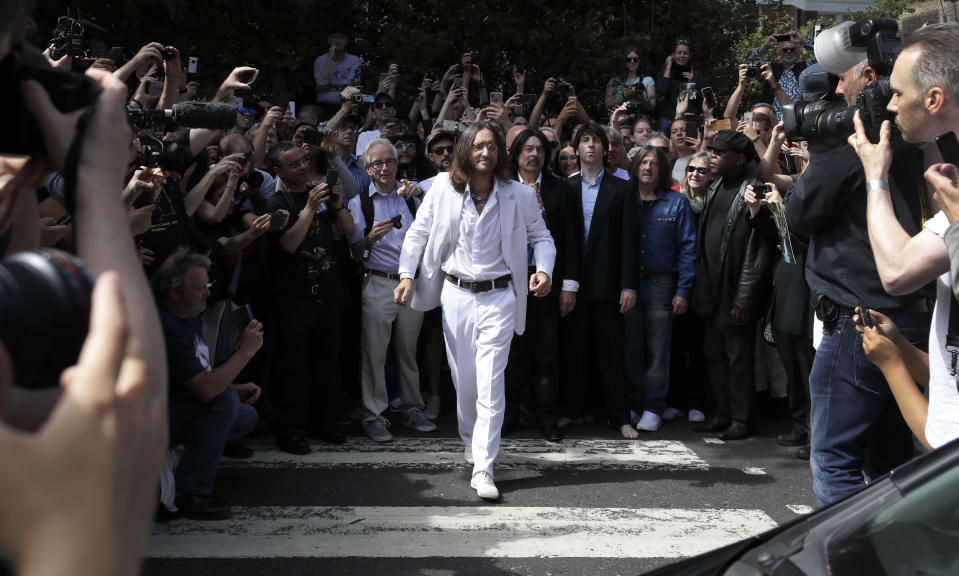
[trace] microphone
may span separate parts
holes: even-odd
[[[128,110],[128,117],[134,126],[150,126],[158,124],[178,127],[213,129],[228,129],[234,126],[236,121],[236,110],[232,105],[224,103],[206,103],[190,101],[174,104],[172,109],[160,110]]]

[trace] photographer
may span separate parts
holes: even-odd
[[[267,157],[276,174],[276,191],[270,201],[270,211],[285,210],[291,215],[284,228],[271,234],[270,276],[272,297],[275,307],[272,319],[275,356],[271,395],[276,413],[275,430],[277,448],[291,454],[302,455],[311,452],[303,432],[310,432],[328,441],[343,442],[343,436],[327,425],[333,418],[339,396],[341,327],[344,293],[335,243],[354,232],[354,222],[344,204],[339,184],[332,187],[307,181],[307,160],[301,148],[290,142],[278,142]],[[321,355],[324,362],[317,362],[317,355]]]
[[[863,477],[874,478],[911,458],[913,453],[909,432],[897,411],[888,409],[893,401],[889,387],[876,367],[868,365],[854,329],[853,309],[861,303],[892,318],[909,341],[924,348],[930,321],[925,299],[916,290],[920,284],[888,294],[877,270],[867,224],[867,178],[852,146],[841,144],[813,154],[808,168],[785,195],[788,229],[810,241],[805,276],[824,329],[809,378],[811,463],[814,487],[820,505],[827,505],[855,491],[864,484]],[[922,155],[916,147],[898,141],[891,146],[890,184],[894,218],[909,237],[919,233],[921,226],[920,190]],[[849,106],[855,105],[860,92],[879,79],[879,73],[865,60],[842,72],[835,93],[843,96]]]
[[[892,294],[907,294],[935,279],[937,294],[933,318],[928,335],[929,355],[899,336],[898,322],[872,312],[876,328],[860,328],[867,356],[882,369],[909,427],[926,448],[935,448],[959,436],[959,394],[956,387],[956,377],[951,372],[955,356],[947,346],[956,329],[950,320],[955,302],[951,290],[954,279],[950,276],[948,254],[943,238],[950,226],[948,203],[940,204],[945,209],[926,222],[923,231],[910,234],[896,219],[895,200],[890,190],[889,180],[897,175],[889,166],[894,157],[888,121],[883,124],[878,144],[871,144],[857,115],[856,133],[848,139],[860,157],[867,182],[867,212],[869,237],[879,276],[885,289]],[[951,23],[924,27],[906,36],[890,77],[893,94],[887,110],[896,114],[896,123],[905,141],[929,143],[943,132],[952,133],[959,129],[959,77],[955,65],[959,52],[959,25]],[[936,163],[926,171],[926,178],[936,187],[937,201],[950,184],[944,174],[954,173],[955,166]],[[914,384],[913,379],[928,388],[928,403]],[[909,372],[898,371],[889,368],[895,364],[907,367]],[[935,153],[931,147],[926,150],[927,158]]]
[[[763,87],[762,100],[766,102],[772,102],[777,121],[782,118],[782,103],[800,100],[799,76],[805,68],[816,62],[814,57],[804,61],[800,61],[800,55],[803,48],[812,53],[814,48],[811,43],[807,42],[799,32],[793,30],[790,34],[769,35],[761,46],[749,54],[746,61],[753,62],[760,61],[764,52],[775,45],[778,56],[777,60],[769,62],[769,75],[763,74],[763,80],[767,82]]]
[[[59,398],[41,405],[17,387],[12,375],[19,359],[0,347],[0,448],[6,456],[0,479],[0,546],[18,574],[89,573],[118,575],[136,573],[145,544],[165,444],[166,374],[165,353],[156,310],[134,248],[120,191],[131,134],[122,112],[127,90],[117,78],[97,70],[89,72],[96,92],[95,103],[64,114],[51,101],[61,87],[48,83],[45,87],[21,77],[3,77],[7,90],[20,90],[26,110],[12,110],[12,118],[32,117],[37,124],[48,154],[21,166],[3,157],[0,196],[0,237],[5,236],[12,217],[14,229],[36,226],[35,187],[51,167],[71,174],[68,196],[75,205],[78,252],[97,281],[92,297],[90,329],[78,361],[61,375]],[[0,3],[0,61],[27,48],[10,46],[23,38],[29,15],[22,2]],[[22,422],[29,412],[38,417],[33,423]]]
[[[350,39],[347,31],[344,26],[339,26],[334,22],[327,39],[329,46],[328,52],[317,57],[314,63],[314,77],[317,94],[316,98],[318,103],[334,106],[339,103],[339,92],[348,85],[355,84],[359,81],[361,62],[360,58],[346,51]]]

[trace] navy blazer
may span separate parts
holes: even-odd
[[[637,227],[634,218],[629,215],[634,211],[628,209],[629,183],[607,172],[603,176],[595,204],[588,238],[583,238],[584,223],[582,200],[582,179],[579,173],[568,178],[571,189],[572,207],[578,217],[579,236],[583,257],[578,297],[593,300],[619,302],[622,289],[638,290],[636,247],[635,231]]]

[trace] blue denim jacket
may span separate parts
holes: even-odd
[[[688,199],[681,194],[672,190],[659,190],[649,210],[645,209],[643,201],[637,191],[635,195],[638,218],[640,246],[640,274],[677,274],[677,295],[688,299],[692,288],[695,269],[696,234],[694,217]]]

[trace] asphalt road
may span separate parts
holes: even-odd
[[[483,575],[639,574],[658,566],[757,534],[811,510],[815,503],[808,463],[795,457],[796,449],[777,446],[774,436],[788,427],[786,422],[762,423],[757,437],[726,443],[695,431],[686,421],[666,422],[657,433],[643,433],[638,441],[622,440],[615,431],[595,424],[566,428],[567,440],[554,446],[540,439],[534,431],[521,431],[505,440],[495,477],[503,497],[496,503],[482,502],[469,487],[469,467],[462,460],[462,443],[455,435],[455,415],[448,410],[441,416],[437,433],[419,434],[394,425],[395,442],[378,444],[360,436],[359,425],[346,445],[335,446],[314,442],[314,453],[303,458],[276,452],[267,437],[252,440],[256,455],[248,461],[224,460],[217,479],[216,496],[233,505],[234,518],[220,522],[197,522],[181,519],[155,525],[144,570],[146,575],[362,574]]]

